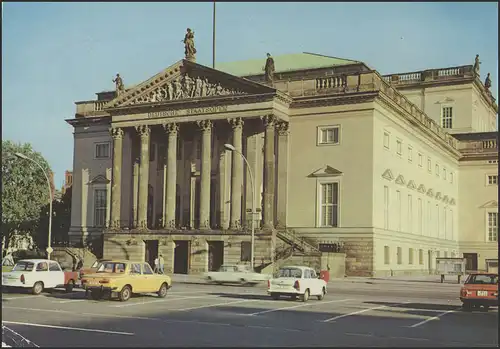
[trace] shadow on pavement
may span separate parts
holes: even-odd
[[[247,294],[227,293],[208,293],[208,295],[221,297],[222,298],[242,299],[251,300],[267,300],[271,301],[271,299],[269,295],[265,294],[260,295],[254,294]]]

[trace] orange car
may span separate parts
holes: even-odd
[[[465,310],[470,310],[473,308],[478,308],[482,305],[486,311],[491,306],[498,306],[498,274],[494,273],[474,272],[469,275],[460,291],[460,299]]]

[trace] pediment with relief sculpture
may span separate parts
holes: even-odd
[[[229,74],[206,67],[202,65],[185,60],[181,60],[145,81],[128,90],[107,103],[106,108],[114,108],[154,103],[162,103],[180,100],[199,99],[204,98],[239,96],[256,94],[275,93],[276,90],[267,86],[242,78],[233,76]]]

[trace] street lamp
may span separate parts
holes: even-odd
[[[251,217],[252,215],[251,222],[251,268],[253,272],[254,266],[254,256],[255,234],[255,184],[253,174],[248,161],[245,156],[232,145],[230,144],[224,144],[225,149],[234,152],[238,153],[243,159],[246,163],[250,177],[251,181],[252,195],[252,212]]]
[[[52,191],[49,178],[46,172],[42,166],[36,161],[32,159],[21,153],[13,153],[16,157],[30,161],[36,164],[42,171],[47,181],[49,192],[49,199],[50,197],[49,206],[49,221],[48,226],[49,224],[48,231],[48,246],[46,250],[48,255],[48,259],[50,260],[50,257],[53,250],[51,246],[51,237],[52,215]]]

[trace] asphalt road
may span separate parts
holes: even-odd
[[[306,302],[283,300],[273,301],[267,296],[265,287],[219,286],[196,283],[175,283],[165,300],[152,295],[137,296],[124,303],[114,300],[88,301],[80,290],[66,295],[62,290],[37,296],[11,292],[2,294],[2,321],[5,326],[40,346],[117,346],[121,347],[140,346],[389,346],[427,346],[498,346],[498,310],[493,308],[488,312],[462,312],[458,298],[460,285],[422,282],[380,281],[366,279],[366,281],[334,281],[329,284],[329,292],[322,302],[313,298]]]

